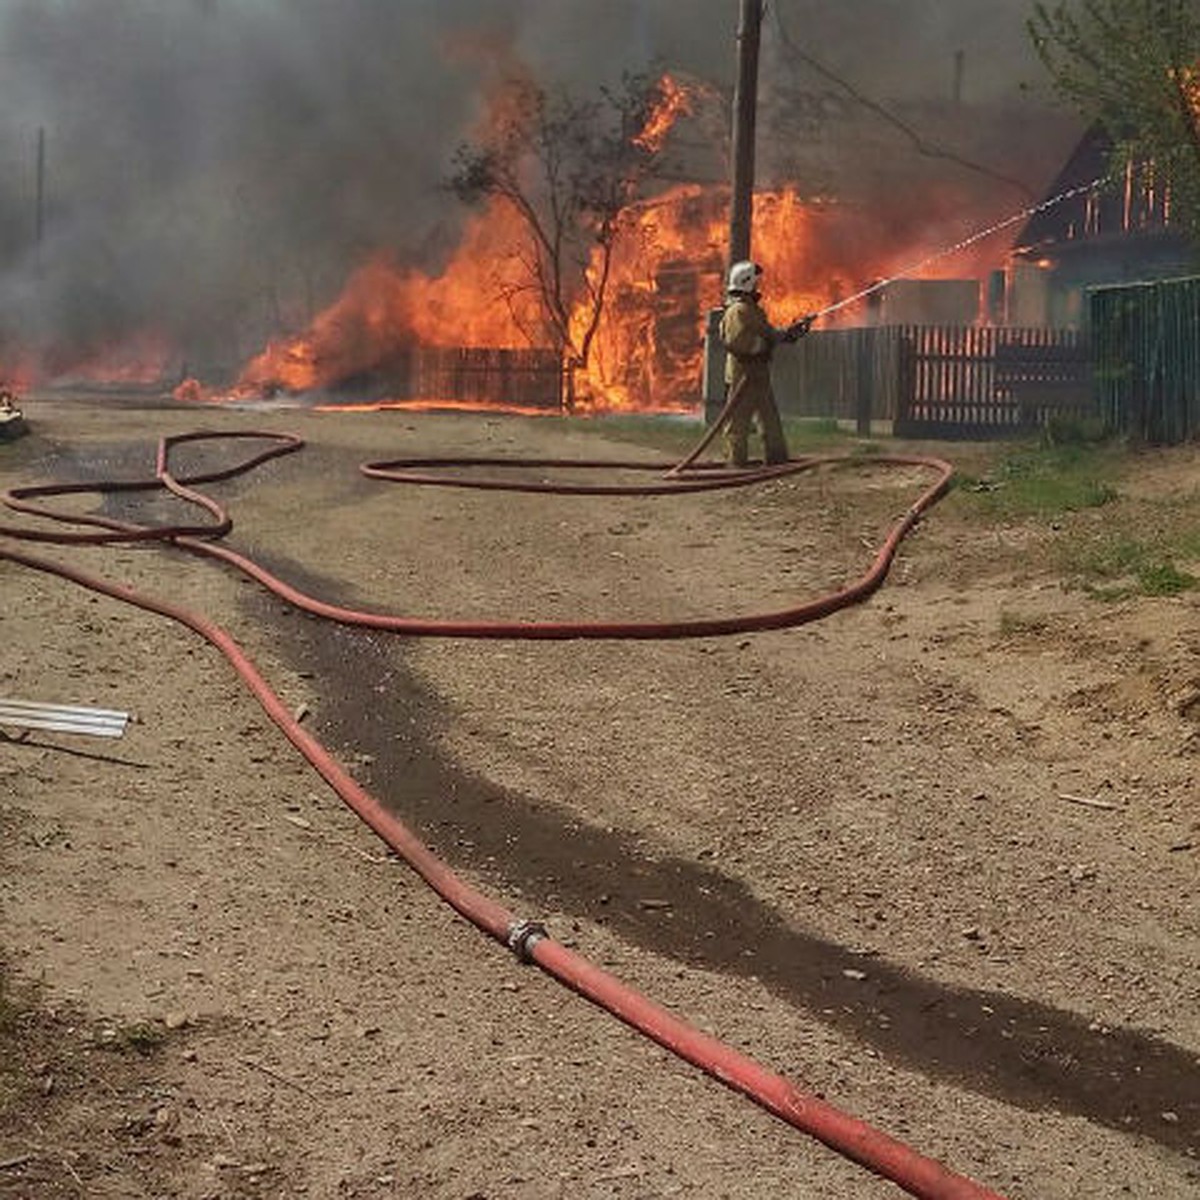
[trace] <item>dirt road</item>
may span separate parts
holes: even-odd
[[[1200,1196],[1199,625],[1192,595],[1102,603],[1064,586],[1045,547],[1112,519],[1118,507],[1005,524],[982,521],[958,492],[933,510],[871,602],[797,630],[698,641],[551,643],[400,638],[345,629],[306,616],[230,571],[161,546],[45,551],[210,615],[240,640],[289,705],[364,783],[468,879],[676,1012],[827,1099],[1014,1200]],[[461,922],[378,843],[295,753],[212,648],[173,623],[0,561],[0,695],[128,709],[137,719],[118,743],[44,734],[0,743],[0,951],[9,983],[0,1029],[13,1056],[0,1073],[0,1196],[243,1197],[886,1197],[900,1193],[644,1040]],[[929,480],[918,468],[823,470],[753,489],[685,497],[556,497],[387,486],[357,473],[367,457],[466,454],[627,458],[651,453],[570,423],[481,416],[219,411],[45,401],[25,408],[32,434],[0,448],[4,482],[150,476],[156,437],[197,428],[294,430],[308,447],[212,490],[233,512],[232,544],[325,599],[418,616],[661,619],[782,607],[841,584],[865,569],[883,532]],[[1183,449],[1135,463],[1117,507],[1193,495],[1197,453]],[[110,514],[164,519],[168,501],[128,495],[105,502]]]

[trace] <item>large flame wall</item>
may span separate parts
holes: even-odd
[[[386,377],[388,362],[418,347],[484,347],[514,349],[551,345],[521,251],[524,232],[511,207],[497,199],[473,217],[457,250],[440,273],[427,275],[380,256],[356,271],[338,298],[299,335],[273,343],[244,367],[234,395],[332,391],[373,371]],[[627,209],[611,261],[604,310],[589,360],[567,389],[577,408],[586,410],[681,410],[697,406],[705,312],[722,301],[729,196],[723,188],[683,185]],[[823,308],[928,254],[933,247],[909,239],[899,251],[892,231],[868,213],[806,200],[794,188],[760,193],[755,200],[754,253],[764,269],[764,302],[778,325]],[[590,312],[580,303],[571,318],[577,343]],[[849,308],[843,316],[860,320],[862,310]],[[599,259],[592,267],[594,285],[599,273]]]

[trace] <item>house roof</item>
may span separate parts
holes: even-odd
[[[1098,122],[1086,130],[1013,244],[1015,253],[1026,253],[1070,242],[1107,242],[1151,236],[1161,239],[1169,224],[1166,191],[1156,179],[1152,163],[1115,171],[1112,162],[1113,141]]]

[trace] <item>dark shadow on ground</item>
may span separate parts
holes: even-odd
[[[539,905],[573,912],[607,925],[635,944],[686,963],[757,979],[778,996],[899,1064],[1030,1110],[1056,1110],[1149,1139],[1184,1154],[1200,1154],[1200,1062],[1192,1052],[1135,1030],[1094,1028],[1074,1013],[997,992],[953,988],[815,936],[785,921],[737,880],[704,863],[650,857],[630,833],[587,825],[568,812],[466,774],[437,750],[437,732],[449,718],[441,703],[401,666],[403,644],[385,635],[339,627],[289,610],[276,600],[250,599],[255,619],[281,629],[279,647],[299,669],[316,671],[322,693],[318,720],[323,741],[346,756],[367,756],[364,782],[449,863],[493,879],[502,903],[521,893],[521,916],[537,918]],[[334,602],[353,603],[337,586],[277,560],[263,564],[303,589]]]

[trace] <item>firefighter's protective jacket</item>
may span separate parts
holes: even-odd
[[[724,309],[720,325],[721,339],[728,352],[725,370],[725,381],[731,385],[742,379],[769,379],[769,361],[778,335],[760,306],[752,297],[739,295],[731,298]]]

